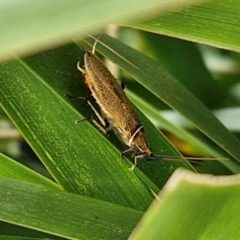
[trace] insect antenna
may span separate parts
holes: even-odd
[[[149,161],[161,160],[170,161],[181,161],[186,160],[192,163],[199,163],[199,161],[223,161],[230,160],[227,158],[220,158],[202,157],[191,157],[177,156],[159,155],[150,155],[152,156],[145,157],[144,160]]]
[[[92,48],[92,54],[95,54],[95,51],[97,43],[100,37],[96,38],[96,39]]]

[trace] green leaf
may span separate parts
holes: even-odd
[[[239,36],[239,27],[240,15],[239,17],[240,6],[239,2],[234,0],[218,0],[216,1],[210,1],[196,6],[192,6],[175,12],[170,12],[164,16],[160,16],[149,20],[128,24],[124,24],[131,27],[156,33],[179,38],[195,42],[202,43],[212,46],[235,51],[240,51]]]
[[[46,1],[33,5],[31,0],[14,2],[2,1],[0,8],[0,35],[5,37],[0,39],[0,46],[1,52],[0,59],[4,61],[7,56],[12,58],[12,54],[27,54],[68,42],[71,37],[75,37],[87,31],[95,31],[104,28],[109,23],[118,21],[122,19],[126,20],[147,18],[145,17],[149,15],[163,13],[166,8],[172,10],[188,4],[194,3],[196,1],[183,0],[179,1],[173,0],[169,0],[167,5],[157,0],[148,0],[132,1],[124,0],[116,2],[111,0],[100,1],[90,0],[84,0],[78,1],[72,0],[66,1],[62,0],[54,1]],[[155,12],[157,8],[159,11]]]
[[[15,180],[11,180],[7,178],[0,177],[0,220],[26,227],[50,234],[67,238],[68,239],[126,239],[142,215],[142,212],[137,210],[81,196],[51,189],[45,186]]]
[[[81,75],[76,69],[77,60],[82,63],[82,53],[76,46],[70,45],[27,58],[0,65],[0,104],[53,176],[62,189],[83,195],[79,196],[54,190],[44,186],[49,184],[31,173],[24,169],[3,157],[4,173],[7,178],[1,182],[6,193],[12,193],[14,197],[0,194],[0,198],[9,197],[10,202],[0,200],[0,215],[7,221],[34,229],[39,216],[40,231],[54,232],[54,234],[87,239],[111,236],[108,220],[116,227],[123,225],[125,230],[122,236],[125,240],[152,199],[149,188],[156,192],[163,185],[173,171],[179,166],[189,167],[186,163],[180,162],[175,163],[162,161],[145,163],[140,161],[138,166],[142,171],[137,168],[132,172],[128,172],[129,161],[124,161],[124,165],[120,164],[119,153],[123,148],[112,134],[109,138],[102,136],[96,128],[86,121],[78,125],[73,124],[76,119],[92,116],[89,107],[82,101],[65,99],[65,92],[77,96],[85,96],[89,93],[81,80]],[[1,52],[0,61],[8,61],[18,54],[28,54],[64,43],[86,31],[96,31],[104,27],[109,23],[125,21],[125,25],[132,26],[152,32],[160,33],[227,49],[239,50],[238,36],[239,2],[232,0],[209,1],[205,5],[200,1],[175,0],[163,1],[150,0],[133,2],[121,1],[117,3],[107,0],[103,2],[89,1],[60,1],[41,3],[36,6],[27,0],[16,4],[3,1],[0,7],[0,30],[2,38],[0,40]],[[222,200],[222,191],[218,194],[208,191],[207,196],[200,185],[194,185],[177,198],[176,202],[172,199],[163,208],[167,215],[161,223],[162,233],[166,233],[169,228],[169,221],[175,222],[167,219],[177,213],[181,215],[171,227],[171,233],[182,232],[183,228],[178,229],[187,208],[194,209],[185,228],[192,228],[194,237],[194,231],[209,240],[209,231],[216,232],[221,228],[225,230],[227,224],[234,222],[227,230],[228,238],[234,231],[238,233],[238,221],[236,200],[231,202],[239,190],[233,186],[226,196],[226,208],[222,219],[216,219],[217,214],[225,205],[218,201],[218,196]],[[134,51],[113,40],[105,43],[112,49],[119,49],[116,55],[106,51],[97,44],[97,49],[106,56],[113,60],[151,91],[144,90],[148,96],[152,90],[157,97],[162,97],[171,105],[175,94],[174,87],[168,99],[159,94],[158,90],[142,73],[132,69],[136,66],[145,71],[150,66],[150,72],[163,78],[174,80],[167,74],[153,62]],[[145,129],[150,145],[156,154],[160,153],[172,155],[179,154],[144,116],[137,110]],[[209,124],[215,128],[206,133],[224,149],[239,159],[239,143],[223,130],[217,133],[220,125],[214,121]],[[97,220],[86,215],[77,216],[92,199],[85,197],[88,196],[106,201],[93,200],[95,204],[89,211],[101,212],[103,217],[111,211],[110,218],[95,228]],[[193,201],[188,202],[186,198],[199,190],[204,193],[196,197],[198,207],[209,198],[208,213],[204,210],[202,215]],[[107,201],[133,208],[129,210],[119,206],[119,225],[116,225],[112,215],[116,212]],[[128,216],[132,210],[137,214],[127,229],[124,216]],[[238,172],[239,162],[228,161],[225,165],[234,172]],[[76,226],[78,220],[83,219],[79,227],[89,226],[82,231],[90,230],[83,237]],[[205,216],[210,227],[198,222],[198,214]],[[31,182],[31,175],[38,184],[31,184],[9,179],[14,178]],[[117,58],[119,53],[127,59],[129,64],[123,63]],[[142,104],[132,98],[137,107],[142,111]],[[191,113],[199,118],[198,107]],[[211,225],[211,209],[213,209],[213,222],[215,226]],[[198,121],[206,125],[205,116]],[[217,90],[213,96],[222,98]],[[170,213],[172,203],[177,209]],[[56,200],[65,207],[59,209]],[[189,204],[180,209],[185,200]],[[73,223],[67,230],[66,227],[73,219]],[[57,216],[61,216],[65,218],[59,222]],[[161,101],[156,100],[156,105],[162,105]],[[195,225],[195,220],[200,226],[199,230]],[[200,74],[208,77],[201,69]],[[155,227],[152,223],[148,231]],[[216,155],[223,154],[217,150]],[[37,201],[42,200],[45,206]],[[235,75],[235,83],[239,79]],[[143,93],[143,101],[147,99]],[[100,209],[96,208],[100,201]],[[21,206],[25,207],[26,215]],[[46,226],[45,221],[52,225]],[[202,89],[208,89],[206,84]],[[213,106],[211,100],[208,106]],[[48,209],[48,214],[42,209]],[[43,237],[39,234],[33,237]],[[208,116],[207,121],[213,118]],[[101,36],[100,41],[105,41]],[[191,6],[197,3],[197,7]],[[186,99],[192,101],[192,97]],[[225,80],[229,81],[228,75]],[[28,212],[29,203],[31,208]],[[13,171],[8,170],[12,167]]]
[[[7,240],[24,240],[43,239],[50,239],[48,240],[55,239],[63,239],[59,237],[58,237],[45,233],[34,230],[27,228],[19,226],[4,222],[0,221],[0,239]]]
[[[240,175],[218,177],[211,175],[199,175],[183,169],[180,169],[175,172],[159,195],[160,201],[156,201],[152,204],[139,223],[130,238],[131,240],[136,239],[190,239],[194,240],[205,239],[238,239],[239,235],[239,229],[238,225],[239,221],[239,207]]]
[[[215,80],[206,67],[204,62],[203,57],[199,50],[199,46],[195,43],[184,41],[179,39],[151,33],[142,31],[137,31],[139,38],[141,42],[141,46],[140,51],[144,53],[148,56],[153,58],[160,63],[162,67],[168,70],[174,78],[175,77],[179,81],[196,97],[209,108],[213,109],[214,108],[222,107],[224,100],[224,95],[223,89],[220,88],[218,82]]]
[[[54,189],[59,189],[59,186],[52,181],[33,171],[11,159],[4,155],[0,153],[0,176],[6,177],[23,181],[40,184],[50,187]]]

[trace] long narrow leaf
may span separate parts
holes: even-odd
[[[180,169],[175,172],[159,195],[159,201],[156,201],[148,210],[134,231],[130,239],[176,239],[181,240],[190,239],[194,240],[205,239],[239,239],[239,209],[240,205],[239,201],[240,181],[240,175],[226,176],[201,175],[193,173],[183,169]]]
[[[6,177],[10,178],[29,182],[34,183],[42,184],[55,189],[59,189],[59,186],[52,181],[44,177],[30,169],[20,164],[6,156],[0,153],[0,176]]]
[[[146,16],[151,15],[164,14],[166,8],[170,11],[188,5],[194,4],[195,0],[169,0],[168,3],[157,0],[148,0],[132,1],[124,0],[116,2],[111,0],[100,1],[90,0],[84,0],[78,1],[72,0],[66,1],[62,0],[54,1],[47,1],[41,2],[36,5],[32,4],[31,0],[20,0],[15,2],[1,1],[0,12],[0,35],[5,37],[0,38],[0,47],[1,51],[0,58],[2,62],[7,57],[12,57],[12,53],[17,54],[27,54],[39,51],[39,49],[45,49],[51,46],[65,43],[70,41],[70,36],[78,35],[86,31],[96,31],[106,26],[106,24],[115,22],[122,19],[126,20],[135,19],[145,19]],[[204,1],[200,0],[198,4]]]
[[[0,220],[26,227],[54,235],[64,237],[68,239],[126,239],[142,215],[142,212],[136,210],[105,202],[60,191],[53,190],[48,187],[0,177]]]
[[[215,1],[210,1],[204,4],[187,8],[174,13],[171,13],[167,15],[158,17],[153,19],[130,25],[132,27],[148,31],[192,41],[202,43],[216,47],[237,51],[240,51],[239,38],[239,27],[240,15],[239,17],[240,6],[239,2],[234,0],[219,0]]]

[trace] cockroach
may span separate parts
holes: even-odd
[[[108,128],[113,131],[120,140],[129,147],[129,148],[121,153],[121,159],[126,152],[133,152],[134,164],[131,169],[134,169],[137,164],[137,159],[143,159],[147,161],[152,161],[156,159],[173,160],[182,160],[186,159],[191,161],[194,160],[216,160],[216,158],[198,158],[175,156],[154,155],[148,144],[144,131],[144,129],[135,110],[127,97],[120,83],[105,66],[102,62],[95,54],[95,50],[98,39],[97,38],[91,51],[85,51],[84,56],[84,66],[80,67],[80,62],[77,63],[78,70],[83,74],[84,82],[90,90],[91,94],[100,108],[101,114],[98,114],[96,110],[91,103],[90,106],[97,115],[104,127],[109,126]],[[217,160],[227,160],[223,158]]]

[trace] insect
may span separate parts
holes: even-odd
[[[101,110],[101,114],[98,114],[96,109],[89,103],[90,106],[97,115],[100,121],[104,127],[108,127],[108,130],[112,130],[121,141],[126,144],[129,148],[121,153],[121,159],[126,152],[133,152],[134,164],[131,169],[133,170],[137,164],[137,159],[142,159],[151,161],[157,158],[164,159],[185,159],[187,158],[176,156],[178,157],[171,156],[153,155],[152,151],[148,145],[143,126],[142,126],[137,114],[122,88],[121,84],[110,72],[104,65],[100,59],[95,54],[95,50],[98,39],[97,38],[91,51],[86,51],[84,55],[84,66],[80,67],[80,61],[77,65],[78,70],[83,74],[84,82],[90,90],[93,97]],[[197,158],[188,158],[191,160]],[[210,158],[206,160],[214,160]]]

